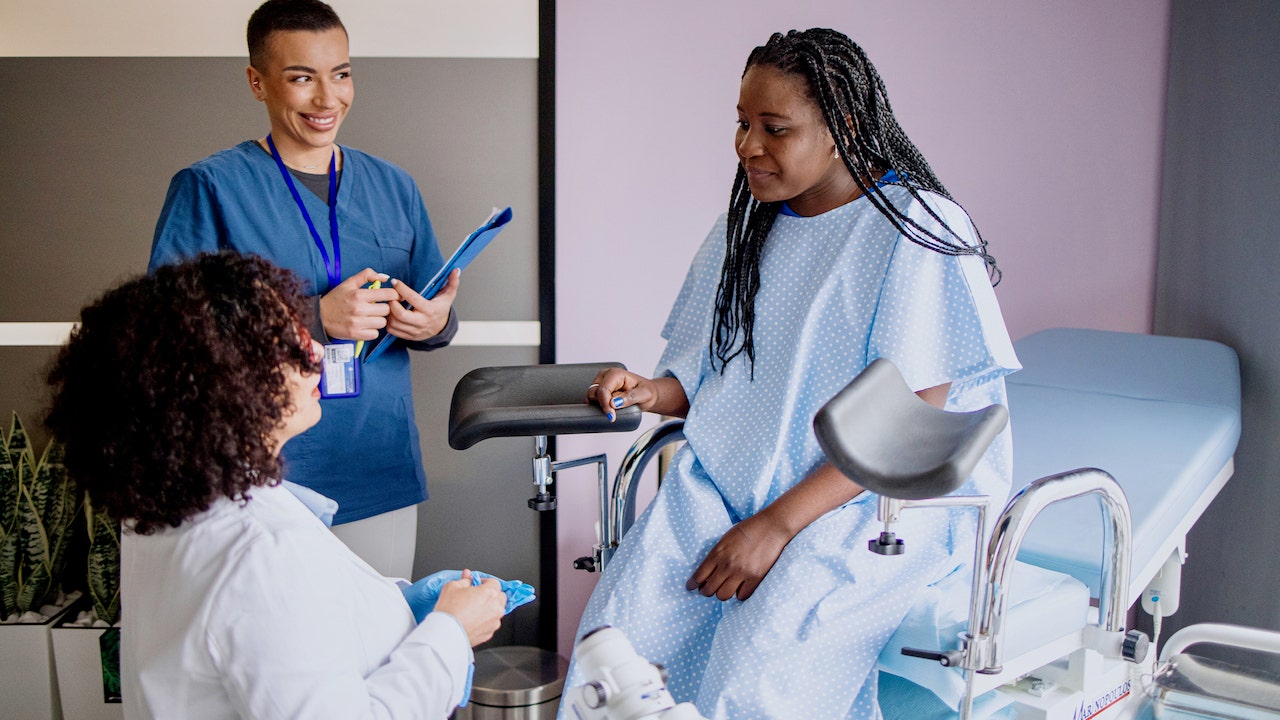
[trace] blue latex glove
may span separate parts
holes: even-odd
[[[425,577],[409,585],[401,586],[402,592],[414,615],[416,621],[420,623],[424,617],[434,609],[444,584],[461,579],[462,573],[456,570],[443,570]],[[472,571],[472,585],[479,585],[482,580],[492,578],[498,580],[507,600],[504,614],[508,614],[515,608],[535,600],[535,591],[532,586],[517,580],[504,580],[480,571]]]
[[[434,609],[444,584],[461,579],[463,572],[455,570],[444,570],[425,577],[414,583],[401,586],[402,592],[414,615],[416,621],[420,622]],[[496,578],[507,598],[504,614],[508,614],[515,608],[533,601],[536,597],[533,586],[517,580],[502,580],[489,574],[478,571],[472,571],[472,585],[479,585],[483,579]],[[459,708],[468,706],[473,683],[474,663],[469,666]]]
[[[457,707],[462,708],[468,705],[472,690],[474,673],[475,666],[473,661],[468,667],[468,671],[462,695],[462,698]]]

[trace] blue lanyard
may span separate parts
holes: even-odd
[[[336,150],[331,157],[329,168],[329,185],[328,202],[331,236],[333,247],[332,263],[324,243],[316,229],[292,178],[275,146],[269,133],[266,140],[272,155],[298,207],[324,262],[329,284],[327,291],[341,283],[341,262],[336,201],[337,188],[336,165]]]

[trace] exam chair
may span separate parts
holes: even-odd
[[[882,710],[887,718],[984,717],[997,713],[1032,720],[1126,717],[1138,695],[1134,668],[1151,670],[1143,637],[1124,631],[1125,614],[1137,602],[1158,617],[1176,611],[1181,562],[1186,554],[1186,534],[1233,472],[1232,456],[1240,433],[1239,367],[1233,351],[1210,341],[1086,330],[1054,329],[1034,334],[1014,344],[1025,369],[1006,379],[1015,459],[1012,499],[992,524],[991,540],[975,547],[977,574],[954,573],[924,591],[880,657]],[[648,462],[663,446],[681,440],[682,421],[671,421],[648,431],[628,452],[610,488],[603,456],[557,463],[546,454],[546,436],[571,432],[610,432],[638,428],[639,410],[624,408],[614,424],[584,402],[583,391],[602,365],[482,368],[460,381],[450,416],[450,444],[459,450],[491,437],[521,435],[534,437],[534,509],[555,507],[549,487],[556,470],[597,462],[601,521],[596,546],[576,566],[601,571],[634,519],[637,482]],[[886,519],[940,494],[949,505],[967,502],[947,495],[948,483],[933,479],[928,489],[881,483],[851,462],[862,450],[839,450],[841,421],[816,428],[833,463],[881,495]],[[891,553],[898,543],[890,524],[868,544]],[[896,402],[924,404],[901,387]],[[846,409],[845,422],[861,412]]]

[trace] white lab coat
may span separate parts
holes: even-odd
[[[466,633],[450,615],[432,612],[418,625],[395,582],[381,576],[350,551],[285,488],[253,488],[251,501],[243,504],[224,499],[183,526],[145,537],[126,532],[122,539],[122,691],[126,718],[421,718],[444,719],[460,701],[472,656]]]

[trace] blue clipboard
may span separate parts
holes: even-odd
[[[435,296],[443,287],[454,269],[465,269],[487,246],[494,237],[509,223],[513,216],[511,207],[500,210],[495,210],[485,222],[468,236],[434,276],[429,280],[419,294],[429,299]],[[394,343],[396,337],[384,332],[364,358],[365,363],[370,363]]]

